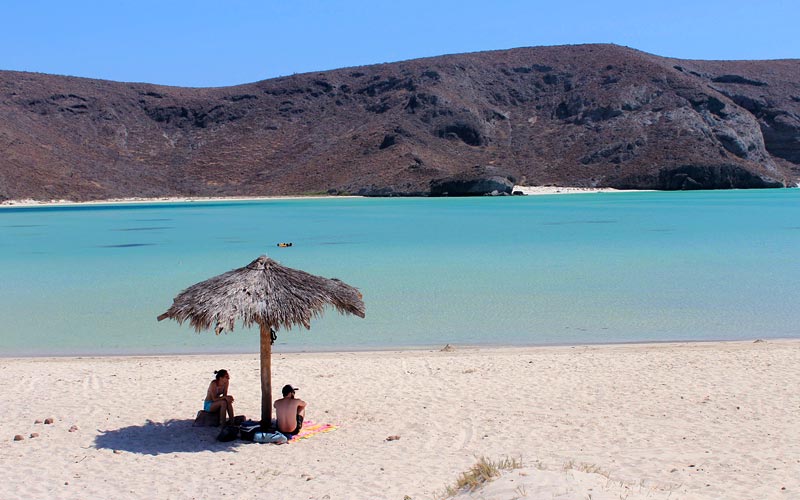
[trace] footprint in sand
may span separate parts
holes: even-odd
[[[93,393],[101,389],[103,386],[102,380],[95,374],[91,374],[83,379],[83,389],[85,394]]]
[[[465,418],[462,423],[461,436],[463,437],[461,445],[459,449],[466,449],[472,440],[474,433],[475,427],[471,418]]]

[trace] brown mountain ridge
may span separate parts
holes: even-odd
[[[251,196],[347,193],[366,195],[449,195],[507,192],[513,184],[675,190],[796,186],[800,171],[800,60],[740,61],[698,61],[663,58],[613,44],[525,48],[454,55],[296,75],[225,88],[184,88],[7,71],[0,71],[0,199],[70,199],[78,201],[130,197],[195,196]]]

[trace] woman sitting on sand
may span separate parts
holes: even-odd
[[[232,404],[235,398],[227,394],[230,377],[227,371],[223,369],[214,372],[216,377],[209,385],[204,403],[204,411],[209,412],[214,412],[219,411],[220,425],[226,424],[225,416],[228,415],[230,421],[232,422],[234,418],[234,412]]]

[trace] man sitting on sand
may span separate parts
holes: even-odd
[[[290,385],[285,385],[282,390],[283,398],[275,401],[274,406],[276,410],[277,426],[277,430],[289,437],[293,436],[300,432],[303,422],[306,404],[303,400],[295,398],[295,392],[298,388],[294,388]]]

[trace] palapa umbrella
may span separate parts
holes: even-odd
[[[156,319],[172,318],[182,324],[186,319],[198,331],[214,328],[216,334],[226,331],[233,331],[236,320],[241,320],[244,326],[260,325],[261,388],[262,394],[261,421],[271,423],[271,347],[274,332],[283,327],[290,329],[295,325],[301,325],[309,330],[311,318],[321,315],[327,305],[331,305],[341,313],[351,313],[363,318],[365,315],[361,292],[337,279],[329,279],[283,266],[263,254],[245,267],[230,271],[189,287],[176,296],[171,307]]]

